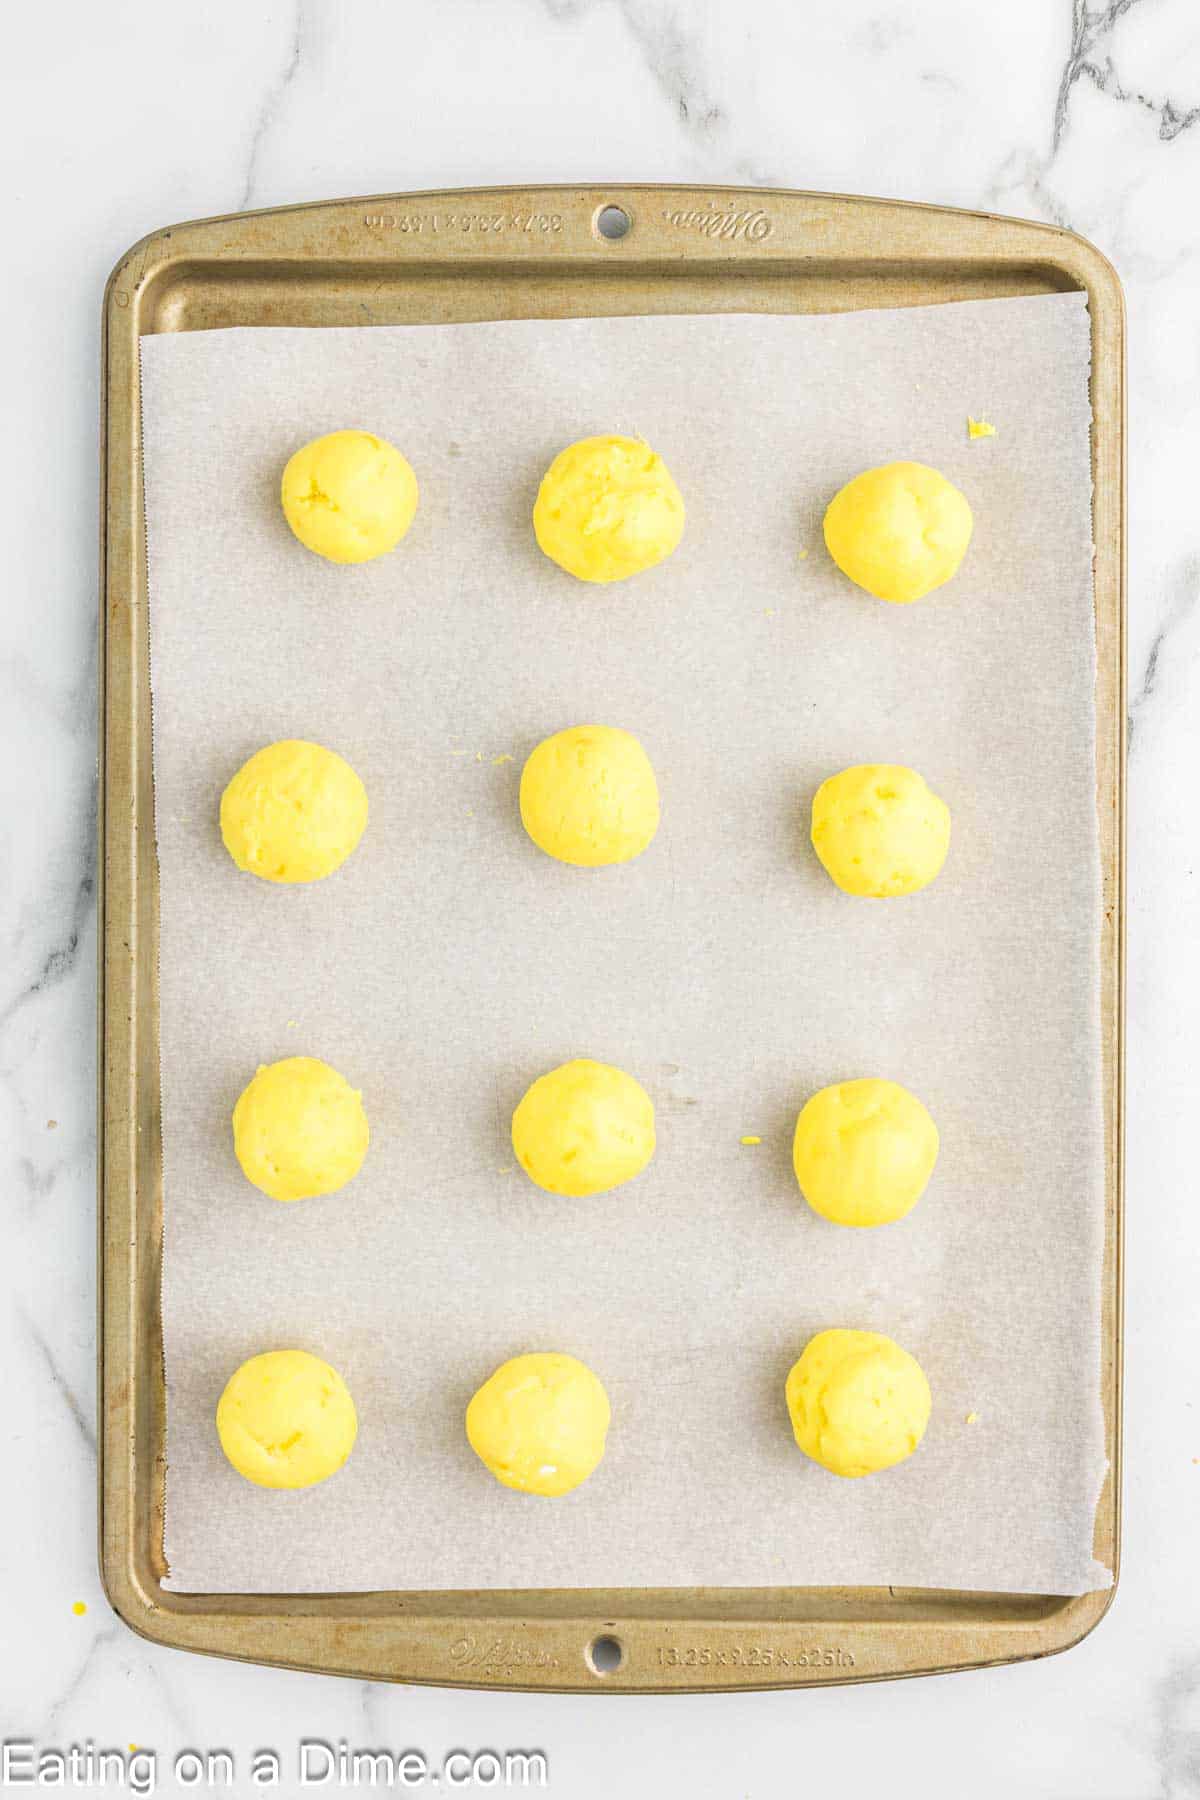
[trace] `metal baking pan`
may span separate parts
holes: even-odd
[[[1125,398],[1123,298],[1115,271],[1097,250],[1069,232],[991,215],[851,197],[767,190],[622,186],[454,191],[339,201],[181,224],[149,235],[120,259],[107,285],[103,306],[100,694],[99,1251],[100,1563],[111,1605],[135,1631],[180,1648],[361,1678],[561,1691],[716,1691],[872,1680],[1040,1657],[1072,1646],[1100,1620],[1111,1598],[854,1587],[388,1592],[307,1595],[180,1595],[163,1588],[164,1397],[160,1306],[162,1211],[157,978],[158,894],[153,822],[146,561],[141,472],[139,341],[144,334],[236,326],[335,326],[625,314],[745,311],[816,313],[1080,290],[1088,295],[1092,336],[1097,748],[1096,780],[1104,894],[1101,943],[1106,1173],[1102,1383],[1109,1471],[1096,1513],[1094,1555],[1117,1570],[1120,1495],[1125,635]],[[618,1640],[620,1665],[592,1651],[599,1637]]]

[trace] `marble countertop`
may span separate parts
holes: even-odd
[[[692,0],[281,0],[263,7],[213,0],[204,9],[66,0],[9,19],[0,94],[10,251],[0,310],[10,348],[1,454],[9,517],[0,663],[0,935],[0,1153],[3,1157],[2,1328],[11,1433],[0,1503],[4,1527],[0,1736],[63,1748],[83,1742],[154,1747],[162,1791],[182,1747],[234,1751],[246,1794],[249,1752],[269,1744],[291,1759],[302,1737],[423,1749],[435,1763],[451,1748],[542,1748],[556,1795],[775,1796],[811,1784],[843,1795],[1124,1800],[1200,1795],[1200,1411],[1200,1220],[1187,1148],[1200,1056],[1200,915],[1189,769],[1200,711],[1200,11],[1193,0],[1016,0],[976,7],[954,0]],[[119,252],[150,228],[183,218],[348,194],[493,183],[623,179],[764,184],[879,194],[1010,212],[1075,227],[1113,258],[1127,287],[1130,336],[1130,791],[1129,1172],[1124,1574],[1111,1614],[1083,1646],[1051,1662],[868,1689],[612,1702],[373,1686],[187,1657],[138,1640],[107,1609],[95,1562],[94,1287],[95,660],[98,331],[101,285]]]

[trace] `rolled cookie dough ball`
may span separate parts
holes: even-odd
[[[594,867],[626,862],[645,851],[657,831],[660,815],[658,789],[653,767],[639,741],[626,731],[607,726],[585,725],[562,730],[538,744],[525,763],[520,784],[521,822],[536,845],[551,857],[574,866]]]
[[[915,462],[897,462],[864,471],[841,489],[830,504],[824,517],[824,536],[829,553],[842,571],[861,588],[888,602],[913,602],[953,578],[969,546],[973,523],[971,508],[964,495],[937,470]]]
[[[260,1067],[237,1101],[232,1117],[235,1153],[246,1178],[272,1199],[290,1202],[332,1193],[356,1176],[368,1149],[369,1129],[361,1097],[334,1068],[315,1058],[293,1057]]]
[[[633,1077],[614,1067],[586,1059],[576,1059],[554,1069],[533,1082],[518,1105],[512,1118],[512,1143],[518,1162],[536,1184],[552,1193],[570,1197],[584,1197],[611,1190],[638,1175],[650,1161],[655,1149],[655,1117],[651,1098]]]
[[[502,1364],[475,1394],[466,1411],[466,1431],[470,1445],[499,1483],[522,1492],[547,1496],[564,1495],[585,1481],[603,1458],[611,1408],[603,1385],[591,1370],[570,1355],[543,1352],[518,1356]]]
[[[284,470],[281,493],[283,511],[294,534],[310,551],[339,564],[364,563],[392,550],[409,530],[418,505],[418,484],[410,464],[391,443],[361,430],[342,430],[317,438],[293,453]]]
[[[929,1419],[932,1399],[926,1377],[915,1359],[886,1336],[858,1330],[830,1329],[812,1338],[787,1377],[786,1400],[797,1444],[810,1457],[835,1474],[855,1478],[886,1469],[908,1458],[919,1445]]]
[[[928,1111],[915,1096],[894,1082],[868,1077],[827,1087],[812,1095],[799,1114],[794,1134],[793,1163],[798,1184],[813,1211],[839,1225],[866,1227],[890,1223],[905,1216],[920,1198],[933,1172],[939,1149],[938,1131]]]
[[[683,500],[661,458],[642,440],[617,436],[597,436],[578,441],[559,453],[543,476],[532,516],[537,543],[547,556],[581,580],[600,584],[621,580],[656,565],[672,553],[682,537],[685,515]]]
[[[367,793],[358,775],[339,755],[319,745],[299,740],[285,740],[266,746],[249,759],[229,782],[220,801],[220,824],[223,841],[238,868],[279,884],[305,883],[326,878],[353,852],[366,826],[368,813]]]
[[[822,864],[837,886],[850,895],[869,897],[897,897],[917,892],[934,880],[944,863],[949,848],[951,825],[949,809],[915,770],[899,765],[857,765],[826,780],[817,791],[812,804],[811,841]]]
[[[270,1351],[250,1358],[236,1370],[222,1393],[216,1412],[217,1431],[224,1454],[237,1472],[258,1486],[276,1489],[297,1489],[315,1485],[336,1472],[346,1461],[356,1440],[357,1422],[353,1401],[339,1374],[321,1359],[301,1349]]]

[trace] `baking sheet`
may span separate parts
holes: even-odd
[[[161,924],[169,1585],[185,1591],[312,1591],[362,1588],[862,1584],[1078,1592],[1109,1583],[1090,1553],[1103,1469],[1099,1326],[1103,1203],[1085,301],[1069,295],[818,318],[727,317],[171,334],[142,342]],[[597,430],[642,431],[666,457],[690,507],[684,545],[663,567],[616,589],[581,588],[539,556],[527,520],[541,470],[563,442]],[[943,1135],[935,1182],[910,1219],[878,1232],[846,1233],[808,1214],[789,1172],[790,1127],[804,1097],[823,1083],[870,1072],[903,1080],[929,1104]],[[933,1422],[917,1457],[874,1481],[839,1483],[793,1449],[781,1393],[785,1373],[811,1332],[833,1323],[886,1330],[921,1358],[935,1393]],[[358,853],[329,882],[289,891],[237,876],[218,842],[216,800],[246,754],[285,735],[314,737],[346,754],[368,784],[372,820]],[[522,757],[547,732],[585,719],[624,725],[643,740],[661,776],[664,823],[650,852],[628,868],[588,873],[558,867],[528,845],[515,810]],[[503,1357],[537,1346],[571,1350],[601,1373],[614,1405],[608,1455],[591,1482],[555,1504],[507,1493],[487,1478],[461,1434],[469,1394]],[[823,505],[858,468],[899,455],[935,462],[970,495],[977,534],[960,580],[912,609],[887,608],[846,585],[820,543]],[[618,1062],[646,1083],[659,1109],[659,1155],[638,1182],[590,1203],[544,1196],[513,1167],[506,1122],[529,1078],[578,1053]],[[344,1373],[360,1410],[360,1442],[342,1474],[307,1494],[268,1495],[239,1480],[220,1457],[211,1418],[224,1379],[245,1355],[289,1343],[317,1350]],[[247,1186],[233,1158],[227,1116],[256,1063],[299,1052],[324,1056],[364,1089],[374,1140],[363,1174],[340,1195],[285,1209]],[[847,900],[825,878],[804,842],[808,801],[825,774],[863,759],[911,762],[950,803],[956,828],[948,868],[927,893],[885,905]],[[418,522],[395,555],[355,570],[326,566],[296,546],[276,506],[282,461],[306,437],[355,422],[398,441],[422,482]],[[967,411],[995,419],[997,438],[968,443]]]

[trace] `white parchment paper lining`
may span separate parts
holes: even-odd
[[[1090,1552],[1103,1460],[1099,1341],[1102,1194],[1087,315],[1082,295],[822,317],[655,317],[363,329],[210,331],[142,342],[159,860],[168,1448],[165,1545],[174,1588],[197,1591],[878,1583],[1073,1593],[1109,1583]],[[667,459],[689,506],[682,548],[656,572],[606,590],[577,585],[538,553],[528,518],[541,471],[568,440],[607,430],[644,434]],[[790,1175],[790,1129],[803,1098],[825,1082],[878,1072],[922,1095],[942,1130],[942,1158],[927,1197],[905,1223],[856,1234],[813,1217]],[[921,1359],[936,1400],[925,1444],[903,1468],[859,1483],[834,1479],[793,1448],[783,1401],[784,1374],[812,1332],[835,1323],[886,1330]],[[218,839],[218,795],[247,754],[286,735],[316,739],[344,753],[367,783],[372,819],[359,850],[335,877],[309,888],[275,888],[236,873]],[[664,823],[651,850],[630,867],[589,873],[554,865],[524,838],[515,801],[523,757],[549,731],[585,720],[623,725],[642,739],[660,775]],[[614,1408],[607,1458],[587,1485],[555,1503],[509,1493],[488,1478],[462,1434],[466,1399],[504,1357],[537,1346],[574,1352],[603,1377]],[[824,505],[862,467],[900,457],[935,463],[970,496],[977,530],[960,578],[910,609],[874,602],[839,576],[821,542]],[[591,1203],[543,1195],[512,1166],[507,1120],[530,1078],[583,1053],[627,1067],[656,1100],[660,1149],[642,1179]],[[338,1196],[285,1208],[247,1185],[232,1154],[229,1112],[256,1064],[299,1052],[327,1058],[363,1089],[374,1138],[362,1175]],[[243,1357],[279,1345],[312,1348],[343,1372],[360,1410],[360,1440],[339,1476],[303,1494],[257,1491],[226,1466],[212,1424],[220,1388]],[[805,842],[811,792],[827,773],[870,759],[915,765],[952,807],[954,842],[942,879],[920,896],[882,904],[846,899],[829,883]],[[422,506],[404,545],[373,566],[328,566],[294,542],[277,506],[282,463],[308,437],[353,423],[392,438],[417,468]],[[994,419],[996,438],[968,443],[968,411]]]

